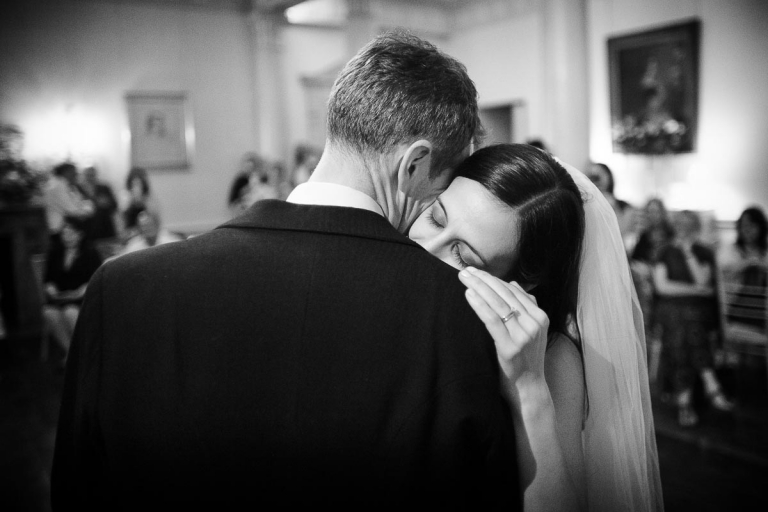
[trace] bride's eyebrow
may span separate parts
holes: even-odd
[[[439,197],[437,198],[436,199],[436,203],[438,204],[442,211],[444,219],[447,223],[448,219],[448,216],[447,211],[445,207]]]
[[[484,267],[488,268],[488,264],[486,261],[478,251],[468,242],[464,239],[461,240],[480,261]],[[447,210],[442,202],[439,197],[435,200],[442,210],[446,225],[449,219],[448,211]]]

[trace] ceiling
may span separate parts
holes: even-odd
[[[152,3],[171,6],[214,9],[219,10],[232,10],[247,11],[254,10],[264,12],[272,12],[283,11],[295,5],[302,3],[305,0],[95,0],[98,1],[123,1],[139,3]],[[401,3],[406,2],[412,4],[433,5],[448,8],[453,8],[470,2],[473,0],[378,0],[393,3]]]

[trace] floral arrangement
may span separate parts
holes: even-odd
[[[0,124],[0,204],[25,204],[41,194],[43,186],[47,178],[46,174],[32,169],[19,157],[21,142],[23,138],[22,132],[14,125]]]
[[[689,128],[683,123],[671,118],[662,121],[652,122],[640,122],[633,116],[627,116],[624,120],[616,122],[613,127],[613,141],[624,153],[647,154],[658,154],[679,153],[690,149]]]

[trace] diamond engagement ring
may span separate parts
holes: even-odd
[[[507,323],[510,319],[514,318],[520,315],[520,312],[515,308],[510,306],[511,310],[508,314],[501,319],[503,323]]]

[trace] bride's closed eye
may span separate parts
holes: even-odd
[[[465,262],[461,255],[460,249],[458,244],[455,244],[451,250],[453,256],[460,268],[463,269],[469,266],[469,264]]]
[[[463,269],[469,266],[469,265],[464,259],[461,254],[460,246],[458,243],[454,243],[451,248],[451,252],[452,256],[459,267]],[[444,226],[435,216],[435,211],[437,207],[433,205],[427,212],[427,219],[430,224],[434,227],[441,230]]]

